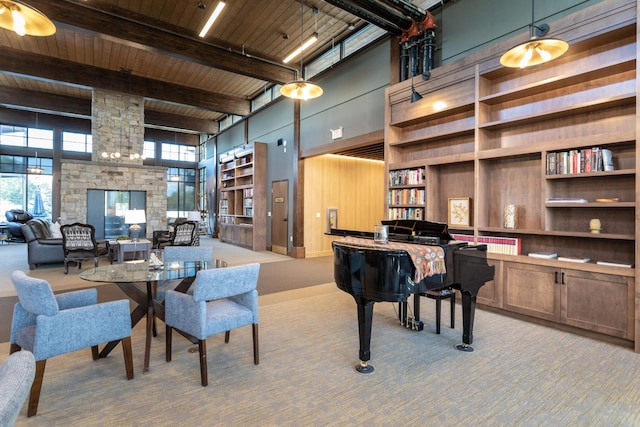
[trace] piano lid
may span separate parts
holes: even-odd
[[[401,234],[413,236],[430,237],[434,237],[439,238],[440,242],[446,243],[454,239],[453,238],[448,231],[448,225],[444,223],[433,222],[424,220],[383,220],[381,224],[389,226],[389,234]]]

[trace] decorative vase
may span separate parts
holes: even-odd
[[[507,205],[504,209],[504,228],[513,229],[517,227],[517,205]]]

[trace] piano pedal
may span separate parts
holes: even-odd
[[[408,329],[410,329],[416,331],[422,331],[424,328],[424,323],[421,321],[417,321],[413,318],[407,318],[407,322],[403,325]]]

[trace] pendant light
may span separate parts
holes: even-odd
[[[524,68],[544,63],[557,58],[563,54],[568,50],[569,44],[563,40],[543,37],[549,32],[549,27],[546,23],[538,26],[534,25],[534,0],[532,0],[532,18],[530,26],[530,39],[526,42],[518,45],[510,49],[501,56],[500,62],[503,66],[513,68]]]
[[[301,31],[300,40],[301,44],[300,61],[300,71],[302,78],[286,84],[281,87],[280,91],[282,95],[294,99],[301,99],[305,100],[315,98],[321,96],[323,92],[321,87],[311,82],[304,80],[303,71],[303,56],[304,45],[303,41],[304,31],[304,0],[301,3]]]
[[[28,35],[39,36],[49,36],[55,34],[56,28],[54,24],[43,14],[34,8],[20,1],[12,0],[0,0],[0,27],[16,32],[20,36]]]
[[[40,161],[38,158],[37,150],[35,153],[35,157],[34,166],[27,169],[28,172],[32,174],[41,174],[44,172],[44,168],[42,168]]]

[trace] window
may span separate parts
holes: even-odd
[[[69,132],[63,132],[62,141],[63,150],[68,151],[80,152],[87,153],[92,153],[92,135],[88,134]]]
[[[155,157],[155,149],[156,145],[155,141],[144,141],[143,146],[143,154],[146,159],[154,159]]]
[[[35,148],[52,149],[53,147],[53,130],[32,128],[2,124],[0,127],[0,145]]]
[[[306,78],[308,79],[316,75],[340,61],[340,51],[341,45],[337,45],[313,61],[305,67],[306,73]]]
[[[167,217],[171,218],[186,217],[188,212],[196,209],[195,203],[196,185],[196,169],[174,168],[168,168],[167,173]]]
[[[196,162],[196,147],[192,146],[176,144],[166,143],[162,143],[162,148],[161,159],[165,160],[169,160],[191,162]]]
[[[53,130],[44,129],[28,128],[28,132],[27,143],[28,147],[34,148],[53,149]]]
[[[268,89],[263,92],[263,93],[252,100],[251,111],[255,111],[265,105],[272,101],[272,89]]]
[[[6,125],[0,125],[0,145],[16,146],[21,147],[27,147],[27,128],[18,126]]]
[[[0,158],[0,172],[5,173],[29,174],[28,168],[38,167],[43,169],[43,172],[38,174],[31,174],[32,175],[51,175],[53,170],[53,159],[50,158],[18,156],[6,155],[2,155]]]
[[[344,56],[345,58],[377,40],[378,39],[386,34],[386,31],[380,28],[370,24],[360,31],[344,41]]]
[[[0,175],[0,211],[5,212],[11,209],[23,209],[28,211],[35,217],[51,219],[52,195],[52,175],[36,175],[13,173],[6,173],[2,172]]]
[[[199,211],[206,211],[207,203],[206,196],[207,192],[206,187],[206,168],[200,168],[199,173],[199,180],[198,187],[199,185],[198,202],[197,200]]]

